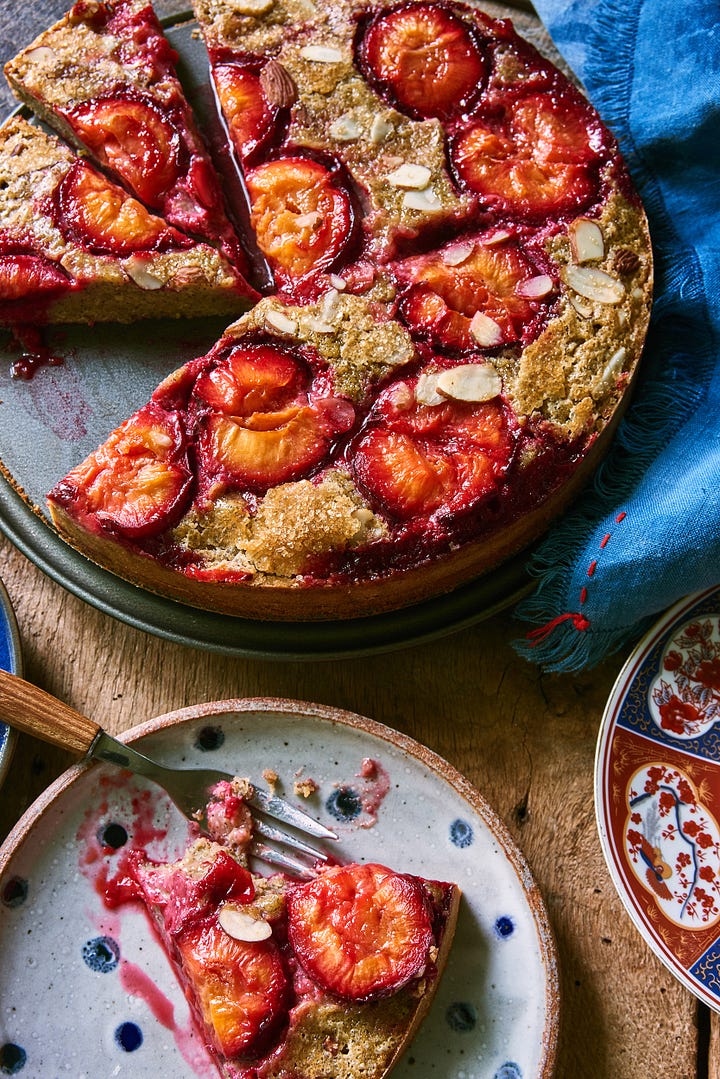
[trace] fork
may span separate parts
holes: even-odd
[[[211,769],[177,769],[164,766],[111,736],[94,721],[43,690],[11,673],[0,670],[0,718],[18,730],[65,749],[82,755],[83,762],[98,760],[118,766],[150,780],[162,788],[185,817],[203,830],[207,827],[206,809],[213,788],[220,782],[233,780],[234,775]],[[331,861],[331,856],[321,848],[307,842],[304,836],[325,840],[338,838],[336,834],[295,806],[251,783],[251,792],[243,799],[250,809],[253,819],[253,839],[249,851],[255,858],[306,878],[314,876],[313,864]],[[275,820],[293,829],[289,831],[274,824]]]

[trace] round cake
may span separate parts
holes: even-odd
[[[585,484],[603,455],[622,411],[643,345],[651,303],[652,257],[645,215],[612,135],[577,88],[505,22],[462,4],[421,0],[397,3],[309,0],[198,0],[195,10],[229,144],[247,194],[245,245],[262,274],[250,284],[265,294],[205,354],[172,372],[118,431],[53,487],[48,504],[59,533],[91,559],[142,587],[201,608],[249,618],[280,620],[347,619],[388,611],[441,594],[487,572],[538,538]],[[80,110],[85,132],[96,114],[87,104]],[[105,94],[98,124],[110,114]]]

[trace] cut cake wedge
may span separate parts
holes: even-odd
[[[175,69],[177,56],[167,40],[151,5],[143,0],[79,0],[66,15],[6,65],[5,74],[15,94],[69,143],[83,150],[133,193],[144,205],[182,231],[218,247],[242,274],[247,269],[244,251],[226,212],[222,190]]]
[[[247,306],[247,284],[217,249],[195,240],[164,222],[83,158],[77,156],[56,137],[16,116],[0,127],[0,320],[9,323],[131,322],[143,318],[235,314]]]

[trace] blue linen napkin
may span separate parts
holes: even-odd
[[[592,488],[550,534],[530,561],[529,571],[540,579],[536,591],[515,610],[518,617],[539,627],[514,644],[518,652],[548,670],[569,671],[590,667],[612,652],[634,641],[655,617],[682,596],[720,583],[720,8],[715,0],[697,0],[690,6],[674,0],[535,0],[535,7],[561,53],[582,82],[592,102],[617,137],[648,214],[655,255],[656,287],[652,321],[633,403]]]

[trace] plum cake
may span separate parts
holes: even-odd
[[[141,850],[131,851],[126,865],[135,896],[145,904],[182,986],[209,1051],[225,1079],[374,1079],[386,1076],[418,1028],[430,1006],[449,953],[457,919],[460,894],[456,885],[400,873],[378,863],[337,865],[320,869],[314,879],[303,882],[278,873],[266,878],[249,873],[241,852],[231,845],[199,837],[176,862],[154,862]],[[224,802],[236,801],[229,792]]]
[[[20,117],[12,117],[0,129],[0,320],[11,323],[129,321],[144,317],[191,315],[200,310],[207,314],[229,315],[237,311],[248,291],[244,280],[220,251],[183,233],[155,214],[85,159],[74,154],[63,142]]]
[[[391,610],[440,594],[484,573],[536,539],[584,485],[603,455],[627,400],[647,328],[652,292],[652,257],[645,215],[612,134],[576,86],[503,21],[451,0],[196,0],[195,12],[230,153],[243,177],[248,242],[265,263],[263,296],[203,355],[166,377],[147,403],[53,488],[48,499],[53,520],[64,538],[99,564],[147,589],[198,607],[245,617],[285,620],[349,618]],[[44,77],[68,51],[54,40],[121,39],[137,17],[135,3],[107,1],[72,14],[9,66],[14,84],[51,119],[90,124],[92,134],[72,133],[119,176],[126,161],[166,159],[167,130],[142,118],[150,107],[152,77],[138,85],[133,51],[112,46],[117,82],[99,76],[92,100],[78,103],[53,75],[54,97]],[[167,216],[168,205],[141,191],[137,203]]]

